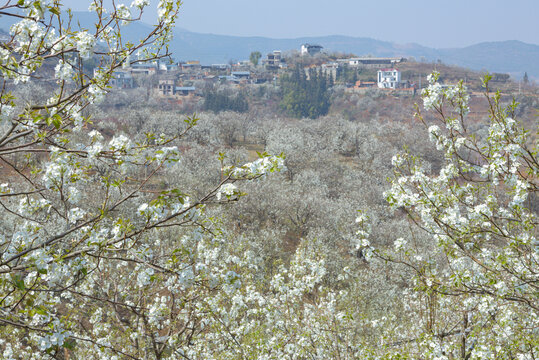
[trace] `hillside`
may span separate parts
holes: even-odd
[[[252,51],[256,50],[265,53],[278,49],[284,51],[298,49],[302,43],[314,43],[322,45],[326,51],[352,53],[357,55],[390,56],[412,57],[429,62],[440,60],[447,64],[468,67],[475,70],[487,70],[493,72],[502,72],[511,74],[514,78],[519,79],[526,71],[531,78],[539,79],[539,46],[518,41],[485,42],[462,48],[445,48],[436,49],[422,46],[418,44],[400,44],[363,37],[355,37],[335,35],[320,37],[307,37],[288,39],[275,39],[263,37],[244,37],[198,33],[192,32],[178,27],[175,32],[175,38],[169,47],[177,60],[191,60],[195,59],[207,64],[216,63],[226,63],[230,60],[240,60],[247,59]],[[137,23],[126,26],[124,38],[131,40],[137,40],[139,34],[144,32],[151,26],[143,23]],[[79,23],[81,27],[91,29],[94,19],[94,14],[87,12],[74,12],[75,23]],[[0,16],[0,28],[7,30],[13,21]]]
[[[275,39],[260,37],[241,37],[221,35],[196,33],[183,29],[177,29],[175,39],[172,44],[172,49],[178,59],[198,59],[206,63],[222,63],[232,59],[239,60],[248,58],[251,51],[256,50],[266,53],[276,49],[284,51],[298,49],[302,43],[316,43],[324,46],[326,51],[353,53],[359,56],[370,54],[374,56],[395,56],[414,57],[418,60],[424,58],[427,62],[440,60],[447,64],[462,66],[477,70],[488,70],[492,72],[502,72],[509,73],[516,78],[520,78],[525,71],[531,76],[539,79],[539,46],[518,41],[510,41],[482,43],[463,48],[441,49],[434,49],[415,44],[397,44],[370,38],[341,36],[337,35],[322,37],[308,37],[292,39]]]
[[[447,63],[467,67],[478,70],[487,69],[493,71],[512,73],[521,73],[526,72],[537,79],[539,76],[539,46],[518,41],[491,42],[486,42],[459,49],[443,49],[439,51],[440,57]]]

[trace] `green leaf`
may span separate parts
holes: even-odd
[[[47,311],[42,307],[36,307],[35,310],[36,313],[40,315],[46,316],[47,315]]]
[[[74,350],[76,344],[75,339],[69,338],[70,339],[66,339],[63,344],[63,347],[70,350]]]
[[[52,123],[56,129],[59,129],[62,123],[62,119],[61,119],[60,115],[56,114],[52,117]]]
[[[58,16],[60,16],[60,12],[58,8],[56,7],[50,7],[49,10],[52,14],[54,14]]]
[[[16,275],[15,276],[13,279],[13,282],[16,287],[21,290],[25,290],[25,286],[24,281],[20,276]]]

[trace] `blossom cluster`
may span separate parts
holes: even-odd
[[[538,316],[534,309],[525,305],[533,302],[533,290],[522,284],[536,281],[538,254],[531,244],[535,239],[536,215],[526,204],[526,200],[537,185],[535,179],[524,174],[538,172],[531,165],[535,160],[529,158],[535,152],[527,148],[526,134],[517,128],[515,120],[508,115],[509,111],[500,110],[499,97],[489,98],[493,110],[488,135],[484,138],[466,131],[462,125],[469,110],[467,105],[469,98],[463,86],[443,87],[437,83],[438,73],[429,77],[429,87],[422,93],[425,109],[438,111],[446,126],[446,132],[435,125],[428,125],[428,132],[437,149],[443,152],[445,161],[438,174],[430,173],[419,158],[409,153],[394,155],[395,176],[385,196],[392,208],[406,210],[412,219],[435,241],[437,255],[444,258],[444,264],[426,260],[411,241],[401,238],[394,241],[394,254],[381,256],[393,257],[417,270],[416,285],[427,294],[434,289],[443,294],[461,293],[460,302],[450,296],[436,300],[445,303],[442,317],[450,317],[466,308],[467,318],[466,338],[475,346],[465,350],[471,357],[482,358],[499,357],[503,350],[510,348],[525,359],[528,351],[515,344],[530,343],[535,334],[527,328],[531,311],[533,320]],[[457,349],[458,343],[453,337],[441,342],[428,337],[419,345],[430,358],[445,359]],[[455,117],[446,114],[452,112],[459,115]]]
[[[102,99],[106,93],[112,73],[136,52],[143,50],[140,59],[154,59],[170,38],[180,1],[167,1],[161,5],[167,9],[147,39],[133,45],[124,43],[121,36],[125,22],[135,21],[133,11],[142,12],[151,2],[144,0],[134,0],[130,6],[116,3],[112,8],[99,1],[92,1],[92,8],[99,19],[94,26],[82,30],[59,2],[47,0],[24,0],[1,5],[2,16],[14,20],[0,53],[0,73],[9,84],[0,95],[0,150],[3,159],[12,163],[0,185],[1,220],[0,235],[0,288],[3,295],[0,301],[0,318],[4,324],[0,338],[0,357],[8,359],[36,359],[66,352],[67,356],[85,358],[115,358],[128,343],[113,343],[117,331],[109,304],[115,297],[118,304],[131,302],[108,292],[111,285],[127,280],[118,291],[126,297],[138,276],[130,276],[130,265],[144,260],[140,277],[141,282],[151,286],[144,274],[155,268],[162,269],[169,259],[159,263],[145,247],[146,239],[141,238],[154,227],[139,219],[136,210],[147,187],[138,168],[129,179],[124,170],[138,167],[157,169],[165,162],[178,158],[177,147],[165,145],[170,138],[157,143],[137,142],[119,134],[107,139],[96,131],[86,133],[85,125],[89,124],[87,106]],[[49,74],[53,68],[57,86],[42,100],[35,97],[17,99],[8,88]],[[171,216],[190,209],[189,196],[167,196],[149,207],[155,210],[152,219],[165,207]],[[95,337],[79,326],[96,309],[103,309],[103,326],[95,325]],[[164,296],[160,304],[149,304],[149,317],[154,325],[162,321],[169,300]],[[202,212],[198,207],[183,218],[186,223],[195,222]],[[87,66],[90,58],[100,65],[91,76]],[[104,286],[100,282],[106,274],[117,277]],[[189,280],[188,270],[177,272]],[[144,342],[144,332],[135,340]],[[120,252],[122,261],[113,260]],[[132,347],[125,352],[136,354]],[[127,336],[139,330],[132,329]]]
[[[247,163],[240,167],[236,167],[228,168],[224,169],[226,173],[229,173],[232,178],[239,179],[250,179],[259,177],[277,171],[282,171],[285,169],[284,160],[284,156],[276,156],[274,155],[270,156],[266,154],[261,158],[249,163]]]

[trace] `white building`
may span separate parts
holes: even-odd
[[[398,88],[401,81],[401,72],[397,69],[392,68],[390,69],[382,69],[378,71],[378,88],[385,89],[394,89]]]
[[[303,44],[301,47],[301,55],[313,55],[317,53],[320,53],[323,47],[319,45],[309,44]]]

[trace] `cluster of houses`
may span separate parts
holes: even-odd
[[[275,81],[279,75],[279,71],[288,67],[281,50],[275,50],[262,59],[262,67],[257,67],[253,72],[253,65],[248,61],[242,61],[237,63],[204,65],[197,61],[178,62],[162,61],[143,62],[134,64],[126,68],[116,70],[110,83],[113,87],[125,89],[135,87],[135,78],[140,75],[156,75],[155,88],[155,95],[166,97],[195,95],[197,90],[193,83],[227,83],[240,85],[245,84],[258,84]],[[360,67],[374,69],[378,69],[377,81],[358,81],[350,86],[356,89],[374,87],[382,89],[393,89],[406,88],[412,86],[406,81],[402,81],[400,71],[395,67],[400,63],[407,60],[403,58],[379,57],[357,57],[353,58],[340,59],[320,65],[316,68],[329,76],[337,77],[337,73],[340,67]],[[312,56],[321,52],[324,47],[314,44],[302,44],[300,50],[301,56]]]
[[[197,81],[207,83],[225,82],[234,84],[261,83],[275,80],[275,74],[270,70],[283,68],[284,61],[279,52],[275,52],[273,62],[263,71],[252,72],[250,62],[241,62],[233,64],[219,64],[203,65],[198,61],[192,61],[172,63],[161,61],[144,62],[132,64],[131,66],[115,70],[110,82],[110,86],[121,89],[127,89],[137,87],[136,79],[141,76],[154,76],[155,89],[154,93],[158,96],[186,96],[195,94],[197,89],[192,84]]]
[[[404,88],[408,89],[414,85],[401,79],[401,73],[396,67],[398,64],[406,61],[406,59],[401,57],[358,57],[356,58],[338,59],[333,62],[325,63],[315,68],[328,76],[332,76],[336,80],[338,69],[345,66],[352,68],[362,67],[360,68],[378,69],[376,81],[358,81],[352,85],[355,89],[362,88],[377,87],[381,89],[400,89]]]

